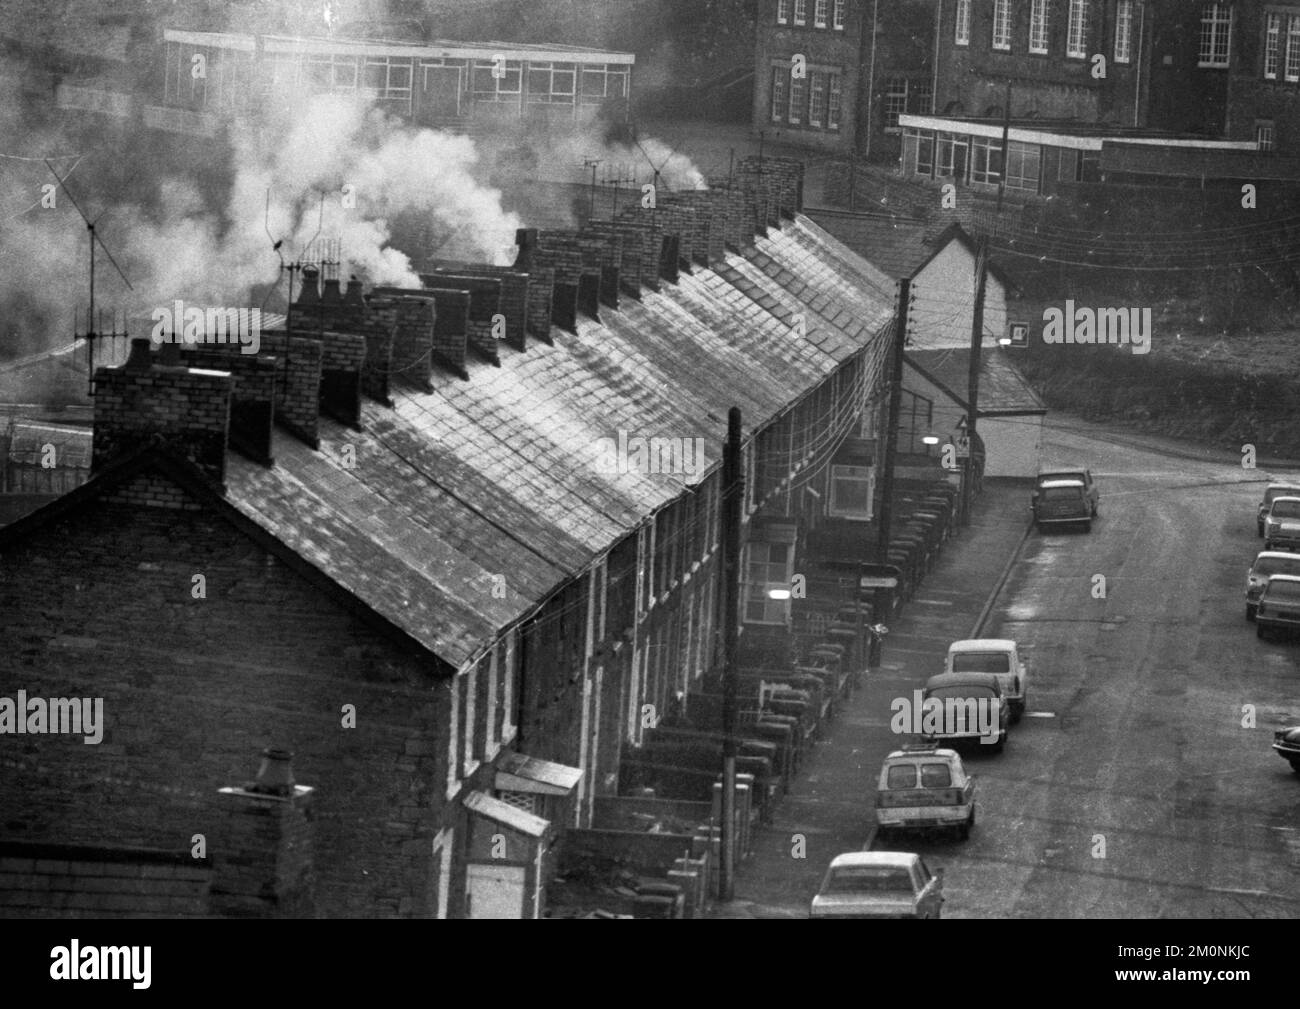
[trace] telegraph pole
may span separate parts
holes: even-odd
[[[735,868],[735,806],[737,738],[738,651],[740,556],[742,505],[744,498],[740,408],[731,407],[728,417],[728,433],[723,462],[723,495],[721,511],[723,555],[723,604],[722,608],[724,661],[723,696],[723,725],[724,737],[720,835],[721,867],[719,882],[719,899],[726,901],[733,899]]]
[[[878,559],[882,562],[887,555],[891,533],[894,474],[902,390],[903,368],[908,319],[908,311],[910,296],[910,278],[899,279],[898,303],[891,363],[891,381],[882,484],[880,517],[877,546]]]
[[[970,355],[968,378],[967,449],[963,471],[962,496],[962,524],[968,524],[973,492],[974,464],[974,449],[975,443],[985,295],[987,274],[988,238],[986,234],[980,237],[977,248],[975,297],[972,316]]]

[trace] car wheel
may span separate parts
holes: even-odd
[[[1290,761],[1292,769],[1296,774],[1300,775],[1300,759],[1295,759]]]
[[[1083,529],[1085,533],[1090,533],[1092,525],[1091,519],[1083,521]]]
[[[1091,507],[1091,514],[1093,518],[1097,517],[1098,513],[1098,506],[1096,502],[1094,502]]]
[[[1012,707],[1010,718],[1012,724],[1018,724],[1022,719],[1025,708],[1025,702],[1022,702]]]
[[[1254,622],[1256,618],[1255,607],[1247,604],[1246,609],[1246,620]]]
[[[1264,534],[1264,528],[1262,522],[1257,525],[1257,534],[1259,538],[1263,538]]]
[[[1256,627],[1256,631],[1258,639],[1266,639],[1266,634],[1264,625],[1260,624],[1257,621]]]

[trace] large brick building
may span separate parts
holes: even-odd
[[[753,125],[775,141],[849,156],[853,154],[884,162],[897,158],[899,146],[898,115],[902,112],[932,112],[935,5],[931,0],[759,0]]]
[[[13,913],[186,913],[418,917],[539,916],[566,831],[588,827],[600,799],[618,795],[628,757],[717,692],[720,444],[730,406],[741,407],[745,428],[744,628],[748,662],[787,669],[821,640],[809,612],[842,607],[834,591],[791,602],[794,574],[816,572],[809,535],[834,533],[837,560],[873,558],[877,420],[894,304],[889,282],[799,213],[800,166],[771,159],[740,164],[735,187],[659,196],[658,206],[568,232],[522,231],[514,267],[431,263],[421,290],[373,289],[308,278],[283,330],[264,332],[256,356],[232,343],[134,345],[126,365],[97,369],[91,479],[0,532],[0,608],[5,614],[2,696],[102,698],[102,743],[50,734],[0,735],[0,889]],[[257,751],[291,751],[298,780],[242,789]],[[119,865],[154,865],[148,905],[87,896],[133,877]],[[199,834],[207,840],[178,893],[164,882]],[[251,834],[232,826],[230,802],[252,802]],[[276,831],[255,827],[267,803],[280,803]],[[244,841],[261,847],[246,868]]]

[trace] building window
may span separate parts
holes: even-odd
[[[928,78],[924,80],[912,82],[911,87],[910,102],[911,112],[922,115],[929,115],[933,113],[933,82]]]
[[[410,113],[412,68],[410,60],[371,57],[366,60],[363,75],[363,88],[379,104],[393,108],[403,109],[406,113]]]
[[[772,89],[772,100],[771,117],[774,122],[779,122],[783,120],[788,109],[786,87],[789,76],[789,69],[784,67],[777,67],[773,69]]]
[[[1068,20],[1067,45],[1067,56],[1075,58],[1087,58],[1087,42],[1089,11],[1089,0],[1070,0]]]
[[[1131,60],[1132,38],[1133,0],[1117,0],[1115,28],[1115,39],[1114,58],[1116,63],[1128,64]]]
[[[791,6],[792,0],[777,0],[777,22],[780,24],[787,24],[790,18]]]
[[[872,516],[872,503],[874,487],[874,468],[867,466],[854,466],[832,465],[831,471],[829,512],[832,516],[858,520],[870,520]]]
[[[627,73],[616,66],[612,68],[593,65],[583,67],[581,75],[582,97],[586,99],[621,98],[626,96]]]
[[[1263,64],[1263,76],[1267,79],[1276,80],[1280,61],[1281,14],[1275,13],[1268,13],[1266,17],[1266,31]]]
[[[832,26],[834,30],[843,30],[845,26],[845,12],[846,0],[834,0],[833,9],[833,17]]]
[[[1285,81],[1294,82],[1300,81],[1300,15],[1290,15],[1288,19],[1285,67]]]
[[[907,112],[908,81],[904,78],[891,78],[886,81],[884,97],[884,114],[886,131],[896,131],[899,127],[899,116]]]
[[[805,25],[807,18],[807,0],[794,0],[794,25]]]
[[[472,78],[475,101],[504,101],[517,102],[522,86],[522,64],[518,62],[506,62],[503,67],[503,76],[494,76],[495,63],[491,62],[475,61]]]
[[[1033,0],[1031,9],[1029,33],[1029,52],[1036,54],[1046,54],[1048,50],[1048,0]]]
[[[971,142],[971,159],[970,182],[975,183],[995,185],[999,182],[1002,172],[1002,151],[1000,139],[980,137],[974,137]]]
[[[796,125],[802,123],[805,100],[806,85],[804,79],[796,79],[792,78],[790,82],[790,98],[788,112],[788,123]]]
[[[1058,158],[1059,156],[1057,179],[1064,182],[1077,182],[1081,180],[1081,173],[1080,152],[1072,149],[1058,149]]]
[[[810,126],[818,127],[822,126],[825,112],[825,74],[815,73],[811,75],[811,84],[809,114],[808,122]]]
[[[769,594],[774,589],[789,590],[792,582],[793,543],[768,543],[757,541],[748,545],[747,587],[744,620],[749,623],[784,625],[788,622],[789,600],[772,599]]]
[[[841,107],[841,78],[839,74],[829,74],[828,86],[827,129],[836,130],[840,129]]]
[[[954,40],[956,45],[968,45],[970,41],[971,9],[971,0],[957,0],[955,12],[955,35]]]
[[[934,172],[934,158],[935,142],[933,134],[917,132],[916,137],[916,150],[915,173],[928,177],[932,177]],[[864,434],[863,437],[871,437]]]
[[[815,0],[814,13],[814,26],[820,28],[827,28],[827,20],[829,0]]]
[[[1011,32],[1010,0],[995,0],[994,7],[992,37],[992,48],[1002,50],[1010,50]]]
[[[939,133],[937,141],[936,178],[951,178],[961,182],[965,180],[969,143],[967,139],[953,134]]]
[[[1006,187],[1034,192],[1038,192],[1041,163],[1041,149],[1039,145],[1010,141],[1007,150]]]
[[[1262,152],[1272,152],[1275,148],[1275,140],[1274,123],[1270,120],[1256,120],[1256,139],[1258,150]]]
[[[1232,11],[1231,4],[1215,3],[1206,3],[1202,8],[1200,39],[1199,67],[1228,67],[1230,60],[1230,42]]]
[[[527,75],[528,94],[527,101],[532,103],[574,104],[576,69],[574,64],[529,63]]]

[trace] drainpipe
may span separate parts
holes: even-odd
[[[1139,19],[1139,28],[1135,56],[1137,63],[1135,70],[1135,89],[1133,126],[1137,127],[1141,126],[1140,119],[1143,65],[1147,65],[1147,71],[1149,75],[1149,64],[1144,64],[1143,60],[1145,39],[1144,34],[1146,5],[1145,0],[1140,0],[1137,4]]]
[[[935,37],[933,62],[931,115],[935,114],[938,106],[939,90],[939,72],[941,48],[942,22],[943,0],[936,0]]]
[[[870,66],[867,84],[867,125],[865,143],[863,154],[864,160],[869,162],[872,133],[874,126],[874,112],[873,108],[876,67],[876,37],[877,19],[879,0],[874,0],[873,7],[873,14],[870,28],[871,38]]]

